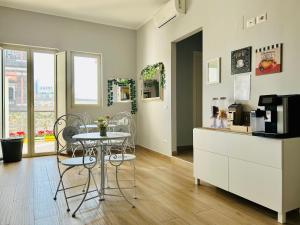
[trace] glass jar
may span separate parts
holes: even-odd
[[[220,121],[219,122],[218,127],[221,128],[227,128],[228,122],[227,124],[228,108],[228,101],[226,97],[220,97],[219,104],[219,112],[218,117]]]
[[[218,127],[217,125],[217,121],[219,112],[219,108],[218,103],[219,105],[219,99],[217,98],[212,98],[211,105],[211,126],[212,128],[216,128]]]

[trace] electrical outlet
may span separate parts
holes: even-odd
[[[259,24],[265,22],[266,22],[267,18],[267,13],[263,13],[265,14],[262,14],[256,17],[256,23]]]
[[[247,19],[246,23],[246,27],[249,28],[255,26],[256,20],[256,18],[254,17]]]

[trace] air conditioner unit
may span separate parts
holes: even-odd
[[[185,0],[171,0],[165,4],[158,12],[155,16],[154,18],[155,24],[157,28],[161,28],[180,14],[185,14],[186,10]]]

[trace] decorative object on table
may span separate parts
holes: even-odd
[[[251,86],[251,74],[241,74],[243,75],[238,75],[234,77],[234,100],[243,100],[245,101],[250,100]]]
[[[217,123],[217,127],[220,128],[227,128],[227,116],[228,106],[228,102],[226,97],[220,97],[219,102],[219,110]]]
[[[218,106],[219,110],[218,111],[218,116],[216,122],[216,128],[227,128],[227,114],[228,106],[228,102],[226,97],[220,97],[218,102]]]
[[[258,76],[268,74],[278,73],[282,72],[282,50],[283,44],[276,44],[274,45],[273,45],[257,49],[256,50],[256,75]]]
[[[219,110],[218,103],[219,99],[215,97],[213,99],[212,97],[211,106],[211,127],[213,128],[217,128],[217,121]]]
[[[220,70],[221,64],[221,59],[220,57],[208,61],[208,68],[207,83],[210,84],[216,84],[221,82],[221,68]]]
[[[107,105],[110,106],[115,102],[113,101],[120,102],[131,102],[131,113],[134,114],[137,112],[136,91],[136,84],[135,80],[131,79],[125,79],[120,78],[116,79],[108,80],[108,101]],[[115,90],[116,90],[114,93],[114,86],[116,87]]]
[[[165,86],[166,82],[165,77],[165,71],[164,64],[161,62],[155,64],[146,66],[142,71],[141,74],[142,82],[142,86],[143,92],[142,90],[143,96],[142,94],[143,99],[160,99],[162,96],[162,90]]]
[[[243,73],[251,72],[252,53],[252,47],[248,47],[246,48],[241,49],[233,51],[232,50],[231,57],[231,74],[233,75]]]
[[[97,123],[100,130],[100,136],[107,136],[107,128],[108,124],[109,116],[104,116],[106,117],[100,117],[97,119]]]

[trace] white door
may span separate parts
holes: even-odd
[[[47,155],[55,152],[55,139],[53,135],[53,125],[56,120],[56,102],[55,79],[56,75],[55,64],[55,52],[51,51],[41,50],[32,50],[31,54],[32,60],[32,80],[33,82],[31,90],[33,90],[32,96],[33,100],[32,116],[33,114],[32,122],[33,132],[34,142],[32,146],[32,155]]]
[[[20,47],[13,46],[3,47],[2,56],[2,88],[1,92],[2,96],[2,132],[4,138],[13,137],[24,137],[23,151],[23,155],[27,156],[30,155],[30,141],[31,137],[30,130],[30,82],[30,56],[28,50]]]

